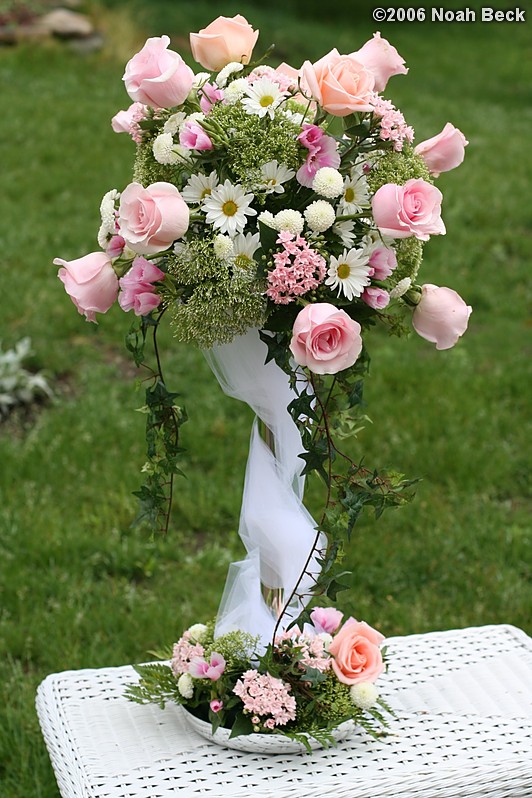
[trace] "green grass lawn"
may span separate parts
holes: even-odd
[[[176,49],[185,52],[188,31],[204,26],[218,13],[244,13],[262,31],[260,45],[278,42],[278,57],[298,66],[303,58],[315,59],[335,45],[341,52],[357,49],[375,30],[365,3],[357,14],[325,24],[317,18],[294,17],[286,7],[254,9],[251,3],[160,2],[142,6],[135,26],[117,5],[118,25],[101,8],[97,13],[110,34],[105,52],[82,58],[60,45],[0,50],[2,173],[0,216],[2,295],[0,338],[6,348],[29,334],[35,351],[34,366],[46,369],[56,389],[56,400],[25,419],[17,418],[0,425],[0,719],[0,795],[4,798],[57,798],[58,794],[33,709],[35,687],[47,673],[66,669],[121,664],[146,659],[146,652],[172,641],[184,625],[215,615],[229,562],[242,554],[236,532],[251,418],[247,408],[222,396],[201,355],[162,336],[170,387],[179,391],[192,419],[183,429],[187,479],[178,481],[170,535],[153,540],[144,530],[130,528],[143,458],[143,417],[134,411],[144,400],[134,389],[136,374],[121,345],[130,321],[117,307],[97,326],[85,324],[64,293],[51,262],[56,255],[70,259],[96,249],[100,199],[107,190],[129,182],[133,151],[128,138],[111,133],[109,119],[129,102],[120,80],[124,61],[148,34],[170,33]],[[530,327],[525,318],[531,239],[529,188],[532,162],[528,140],[532,121],[526,65],[530,50],[529,25],[425,25],[379,26],[408,62],[410,76],[393,78],[387,93],[417,130],[417,141],[435,135],[450,120],[463,130],[470,142],[463,167],[440,178],[448,234],[427,246],[421,281],[455,287],[474,308],[469,331],[454,350],[438,352],[416,336],[400,341],[376,333],[369,342],[373,370],[367,384],[368,412],[373,421],[355,444],[368,463],[394,466],[409,475],[422,477],[415,502],[376,521],[366,516],[356,530],[350,558],[358,588],[343,598],[345,609],[390,635],[507,621],[531,631],[529,448]],[[318,484],[309,484],[308,505],[317,511],[321,496]]]

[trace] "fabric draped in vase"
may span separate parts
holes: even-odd
[[[271,639],[281,605],[289,598],[304,567],[316,537],[316,524],[302,503],[305,479],[301,475],[303,462],[299,455],[303,450],[300,434],[287,409],[288,404],[297,396],[289,383],[289,376],[272,361],[266,364],[267,346],[260,339],[256,328],[226,344],[216,346],[203,352],[224,393],[247,403],[257,416],[253,424],[246,471],[240,519],[239,533],[247,552],[243,561],[231,563],[217,618],[216,636],[239,629],[259,637],[264,648]],[[304,598],[293,600],[282,618],[281,630],[298,616],[306,602]],[[312,587],[312,574],[319,574],[320,567],[314,557],[298,589],[299,594],[306,594]],[[258,419],[266,425],[270,446],[261,437]],[[306,378],[302,372],[298,378],[308,386]],[[276,601],[264,599],[268,595],[276,597]]]

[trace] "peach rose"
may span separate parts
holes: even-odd
[[[355,112],[369,112],[374,109],[370,102],[371,94],[374,88],[375,80],[373,73],[366,69],[363,64],[351,55],[341,55],[334,49],[315,64],[306,60],[301,69],[302,79],[304,87],[324,110],[335,116],[343,117]]]
[[[295,320],[290,348],[295,360],[299,365],[308,367],[312,372],[319,374],[334,374],[353,365],[360,354],[362,347],[361,329],[360,324],[349,317],[347,313],[328,303],[317,303],[307,305],[302,309]]]
[[[435,136],[422,142],[415,147],[414,152],[422,157],[430,172],[436,178],[442,173],[453,169],[463,163],[465,152],[465,147],[469,143],[462,132],[450,123],[446,123],[442,131]]]
[[[364,44],[362,48],[351,55],[373,73],[375,80],[375,91],[380,92],[384,90],[390,77],[399,74],[407,74],[408,69],[404,67],[405,62],[394,47],[385,39],[381,37],[380,32],[376,32],[370,40]]]
[[[58,276],[80,314],[84,314],[88,322],[96,322],[95,312],[102,313],[107,312],[117,298],[119,283],[111,263],[109,255],[103,252],[94,252],[72,261],[66,261],[57,257],[52,263],[63,267],[59,269]]]
[[[133,182],[121,193],[118,220],[119,232],[129,247],[136,253],[144,255],[157,253],[166,249],[186,232],[189,222],[189,209],[175,186],[165,182],[157,182],[145,188],[139,183]]]
[[[242,15],[238,14],[232,18],[220,16],[199,32],[190,34],[190,45],[194,59],[205,68],[211,71],[218,71],[231,62],[236,62],[248,64],[260,31],[254,31],[252,27]]]
[[[412,321],[414,328],[419,335],[435,345],[437,350],[442,350],[452,348],[467,329],[469,317],[472,311],[471,307],[467,305],[457,292],[447,287],[440,287],[430,284],[424,284],[422,288],[421,298],[414,311]]]
[[[374,682],[384,670],[384,665],[381,652],[379,647],[384,640],[384,636],[364,622],[359,622],[352,618],[349,618],[334,637],[329,646],[329,654],[333,657],[332,666],[339,681],[345,684],[351,685],[361,682]]]
[[[126,64],[125,72],[123,78],[127,92],[134,101],[157,108],[171,108],[184,102],[192,87],[194,80],[194,74],[178,53],[167,49],[170,42],[169,36],[149,38],[142,49]]]
[[[446,230],[441,215],[441,209],[442,195],[439,189],[422,179],[410,179],[403,186],[395,184],[385,184],[378,189],[372,200],[372,208],[374,221],[382,234],[394,238],[405,238],[413,235],[420,240],[427,241],[432,234],[445,234]]]

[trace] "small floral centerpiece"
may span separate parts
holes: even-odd
[[[443,196],[433,180],[462,162],[467,139],[449,122],[438,135],[414,146],[414,131],[394,104],[382,94],[392,76],[406,74],[405,61],[378,32],[357,51],[342,55],[335,49],[312,64],[271,66],[252,57],[258,34],[243,16],[219,18],[190,38],[191,53],[201,68],[196,72],[170,47],[168,36],[152,37],[127,64],[123,79],[133,104],[112,119],[113,130],[130,134],[136,146],[133,181],[122,190],[110,189],[102,199],[99,250],[71,262],[58,258],[59,277],[80,313],[92,322],[115,303],[136,317],[125,342],[137,365],[145,364],[147,341],[153,339],[156,363],[150,367],[145,405],[148,458],[142,469],[147,480],[140,491],[141,518],[168,529],[174,478],[179,473],[180,433],[187,416],[163,375],[156,330],[165,316],[178,340],[201,347],[225,393],[249,403],[262,423],[253,429],[239,530],[248,554],[232,566],[216,624],[194,625],[176,644],[171,664],[141,668],[142,682],[131,694],[138,700],[173,698],[201,718],[234,734],[309,734],[326,741],[335,725],[352,718],[369,729],[382,720],[375,680],[383,670],[380,633],[328,607],[351,583],[342,561],[360,512],[369,507],[378,515],[411,499],[413,482],[397,472],[367,465],[351,445],[366,419],[362,388],[369,368],[368,334],[378,325],[399,338],[413,329],[438,349],[452,348],[466,329],[471,309],[452,288],[418,283],[425,242],[446,232],[441,213]],[[310,473],[322,478],[325,488],[324,513],[315,521],[302,505],[304,481]]]
[[[175,701],[201,719],[209,722],[214,733],[221,727],[231,729],[231,737],[257,733],[280,734],[310,749],[309,737],[326,746],[336,741],[332,733],[342,724],[353,721],[376,737],[385,719],[382,712],[391,710],[380,696],[375,681],[385,668],[381,634],[365,623],[350,618],[342,624],[343,614],[336,609],[316,607],[310,614],[310,622],[302,631],[296,626],[280,634],[261,656],[257,652],[258,638],[237,630],[215,638],[213,624],[195,624],[186,631],[174,646],[170,664],[136,666],[142,680],[128,689],[128,698],[139,703]]]

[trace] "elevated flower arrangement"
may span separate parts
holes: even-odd
[[[409,332],[408,316],[417,333],[440,349],[451,348],[466,330],[471,310],[453,289],[417,282],[425,242],[446,232],[441,215],[442,196],[433,179],[462,163],[467,140],[450,122],[438,135],[413,147],[414,131],[391,101],[381,96],[390,77],[407,73],[402,57],[378,32],[357,51],[344,56],[335,50],[297,70],[285,63],[275,68],[251,59],[258,34],[241,15],[230,18],[221,17],[189,38],[193,56],[205,71],[195,73],[170,46],[168,36],[151,38],[127,64],[123,80],[133,104],[113,117],[113,130],[128,133],[136,144],[134,179],[121,193],[111,189],[101,202],[100,250],[70,262],[57,258],[60,279],[81,314],[92,322],[115,303],[137,317],[125,340],[138,366],[144,361],[147,338],[152,333],[156,359],[146,392],[148,459],[143,469],[147,481],[140,491],[141,517],[168,529],[174,476],[179,473],[180,429],[187,415],[165,383],[155,333],[166,315],[177,339],[200,346],[225,392],[250,404],[261,423],[253,430],[239,530],[248,554],[232,566],[216,624],[196,624],[176,643],[171,664],[140,667],[142,681],[130,694],[137,700],[176,700],[213,727],[231,728],[231,734],[275,734],[332,741],[332,729],[351,718],[371,730],[383,720],[375,681],[384,668],[380,633],[325,604],[351,584],[341,562],[359,514],[368,506],[378,515],[411,499],[413,482],[400,474],[364,465],[339,447],[364,425],[363,385],[368,369],[367,333],[378,324],[399,338]],[[305,476],[315,471],[324,481],[326,495],[321,519],[312,520],[302,503]]]

